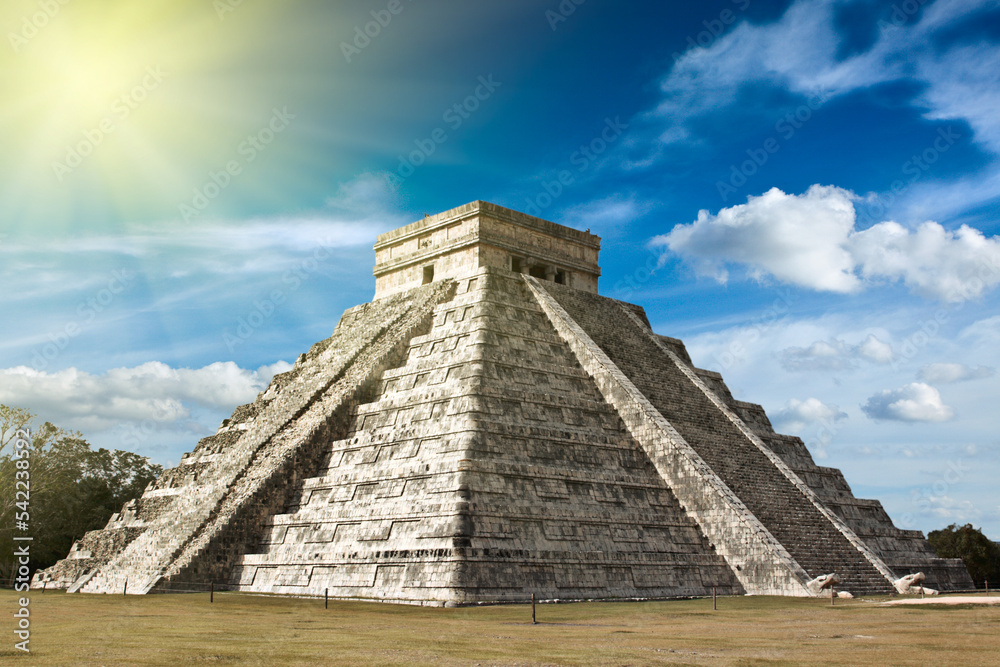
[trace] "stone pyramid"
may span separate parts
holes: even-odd
[[[836,573],[840,589],[859,594],[890,593],[896,578],[921,571],[928,585],[943,589],[972,587],[961,561],[936,558],[920,532],[896,529],[878,501],[855,498],[839,470],[816,465],[800,439],[775,433],[761,406],[734,399],[719,374],[694,367],[681,341],[653,333],[641,307],[597,295],[599,237],[478,200],[383,235],[376,242],[376,299],[345,312],[331,337],[316,344],[249,405],[245,405],[111,520],[106,528],[86,534],[60,563],[36,575],[34,584],[92,593],[161,593],[211,583],[237,590],[425,604],[470,604],[541,599],[631,599],[730,593],[817,596],[816,577]]]

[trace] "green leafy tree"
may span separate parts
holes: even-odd
[[[994,586],[1000,588],[1000,545],[991,540],[971,524],[960,526],[953,524],[944,529],[933,531],[928,534],[928,540],[938,557],[947,558],[961,558],[966,566],[977,587],[982,587],[987,579]]]
[[[34,569],[48,567],[67,554],[73,542],[88,531],[103,527],[114,513],[126,502],[141,495],[146,485],[162,472],[162,467],[149,462],[147,458],[125,451],[101,449],[93,450],[80,433],[65,431],[47,422],[31,433],[29,461],[30,465],[29,533],[32,537],[30,568]],[[7,583],[13,570],[13,539],[16,515],[16,465],[11,444],[18,429],[29,427],[34,416],[26,410],[0,405],[0,581]]]

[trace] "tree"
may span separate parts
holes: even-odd
[[[985,580],[992,582],[994,586],[1000,587],[1000,545],[992,541],[970,523],[959,527],[953,524],[942,530],[931,531],[928,535],[928,540],[939,558],[961,558],[966,566],[977,587],[982,586]]]
[[[31,570],[48,567],[67,554],[73,542],[90,530],[101,528],[128,501],[141,495],[146,485],[162,472],[162,466],[151,464],[147,458],[125,451],[101,449],[93,450],[80,433],[65,431],[47,422],[31,433],[29,454],[30,492],[28,507],[31,542]],[[16,465],[12,446],[8,452],[2,448],[11,442],[18,429],[28,427],[35,416],[26,410],[0,405],[0,506],[0,581],[7,582],[12,572],[16,513],[22,510],[16,506]]]
[[[18,431],[29,425],[33,417],[30,412],[21,408],[11,407],[0,404],[0,455],[3,455],[5,450],[10,442],[14,439]]]
[[[14,479],[13,442],[17,432],[30,427],[34,415],[28,411],[20,408],[13,408],[0,404],[0,478],[4,483],[0,490],[0,531],[10,530],[12,513],[17,499]],[[66,439],[83,439],[79,432],[67,432],[46,421],[40,428],[31,430],[30,447],[32,466],[29,494],[44,494],[59,481],[58,477],[46,474],[46,470],[51,467],[51,462],[43,455],[50,444]],[[3,450],[9,444],[11,450],[5,454]]]

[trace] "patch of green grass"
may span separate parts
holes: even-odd
[[[31,655],[15,651],[12,618],[20,594],[0,590],[0,615],[5,618],[0,663],[32,665],[303,665],[310,664],[389,665],[439,664],[604,665],[688,664],[693,665],[946,665],[995,665],[1000,654],[1000,607],[881,607],[869,601],[838,601],[834,607],[827,600],[756,597],[719,598],[719,611],[713,611],[711,599],[634,603],[584,603],[537,606],[538,625],[530,624],[530,605],[448,609],[331,601],[328,611],[320,600],[217,593],[212,605],[207,594],[128,596],[67,595],[61,592],[31,593]]]

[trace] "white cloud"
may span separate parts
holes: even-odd
[[[842,412],[836,405],[823,403],[818,399],[811,397],[802,401],[795,399],[789,400],[782,409],[774,414],[774,419],[782,428],[796,432],[800,432],[813,423],[832,424],[848,417],[846,413]]]
[[[700,210],[697,220],[689,225],[679,224],[668,234],[654,237],[653,246],[664,246],[692,261],[701,272],[712,275],[722,283],[729,279],[725,263],[738,263],[746,266],[751,276],[759,279],[769,274],[783,281],[819,290],[848,293],[857,291],[862,286],[853,271],[855,264],[845,243],[854,226],[853,194],[838,187],[814,185],[802,196],[787,195],[776,187],[758,197],[748,197],[748,203],[722,209],[716,216]]]
[[[918,377],[925,382],[937,384],[945,384],[989,377],[995,375],[995,369],[983,366],[972,368],[960,363],[932,363],[920,369]]]
[[[873,334],[869,334],[859,345],[850,345],[844,341],[836,338],[814,342],[807,347],[792,347],[779,351],[778,356],[782,367],[790,371],[835,370],[850,370],[858,367],[861,359],[878,364],[888,364],[894,359],[892,347]]]
[[[910,422],[937,422],[951,420],[955,415],[954,410],[943,403],[940,395],[937,389],[924,383],[911,383],[893,390],[884,390],[870,397],[861,408],[867,416],[876,420],[890,420]]]
[[[851,235],[850,248],[863,276],[867,278],[901,280],[915,292],[924,296],[950,302],[958,302],[977,297],[1000,282],[1000,240],[996,237],[987,238],[979,231],[964,225],[954,232],[947,231],[937,222],[925,222],[912,232],[897,223],[889,221],[880,223]]]
[[[894,355],[891,345],[880,340],[873,334],[869,334],[867,338],[859,345],[855,349],[858,355],[868,360],[878,364],[886,364],[892,362]]]
[[[892,221],[882,222],[864,230],[856,230],[855,194],[835,186],[812,185],[803,195],[788,195],[775,187],[759,197],[749,196],[747,203],[721,209],[716,216],[703,209],[694,223],[677,225],[667,234],[653,237],[652,246],[666,248],[690,262],[699,271],[725,283],[729,265],[742,265],[750,277],[760,280],[769,275],[787,283],[822,291],[852,294],[877,281],[898,281],[923,296],[953,303],[977,297],[1000,283],[1000,237],[985,237],[981,232],[963,224],[957,231],[948,231],[936,222],[924,222],[913,232]]]
[[[160,362],[149,362],[133,368],[118,368],[96,375],[71,368],[51,373],[37,371],[23,366],[0,370],[0,403],[28,408],[45,420],[66,428],[89,430],[104,430],[124,422],[180,422],[186,419],[193,407],[231,410],[240,404],[250,402],[270,381],[274,374],[292,368],[287,362],[280,361],[254,371],[243,369],[232,362],[217,362],[199,369],[172,368]]]

